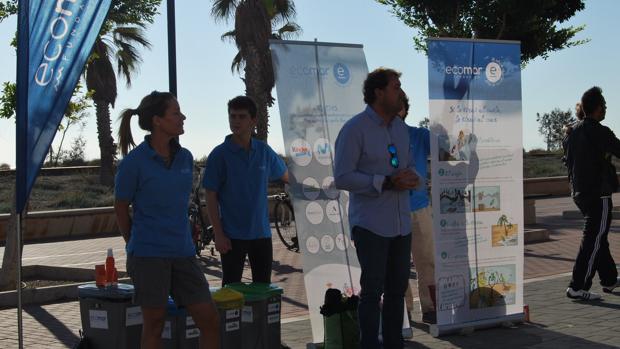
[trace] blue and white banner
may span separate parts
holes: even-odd
[[[286,154],[291,160],[289,171],[291,179],[290,193],[292,197],[298,237],[302,254],[305,284],[314,342],[323,342],[323,320],[318,308],[323,304],[326,288],[337,288],[349,296],[359,292],[360,270],[354,247],[349,237],[348,212],[348,193],[335,188],[333,174],[333,151],[336,137],[344,123],[364,108],[361,88],[368,72],[362,46],[313,42],[281,41],[271,41],[271,48]]]
[[[432,39],[428,41],[431,144],[432,193],[435,245],[435,268],[437,323],[431,330],[437,335],[485,321],[505,321],[507,317],[519,317],[523,312],[523,181],[520,46],[518,42],[507,42],[447,39]]]
[[[19,0],[18,53],[17,61],[18,69],[17,89],[18,99],[17,122],[17,212],[22,212],[37,175],[47,153],[74,89],[109,9],[111,0]]]

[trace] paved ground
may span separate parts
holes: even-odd
[[[436,339],[428,335],[426,326],[416,325],[413,341],[407,344],[410,348],[459,348],[496,347],[519,348],[523,347],[542,348],[610,348],[620,347],[620,331],[616,328],[620,322],[620,293],[605,296],[604,301],[591,304],[568,301],[563,293],[579,244],[581,221],[561,219],[561,210],[576,208],[568,198],[537,200],[537,216],[539,225],[550,230],[552,241],[527,245],[525,249],[525,301],[529,304],[532,323],[510,328],[490,329],[463,336],[457,335]],[[283,301],[283,341],[293,348],[304,348],[311,337],[300,256],[284,249],[279,241],[274,240],[274,267],[273,280],[285,289]],[[69,348],[77,341],[77,331],[81,327],[78,302],[66,302],[39,306],[28,306],[24,308],[25,343],[27,348]],[[26,245],[24,251],[24,265],[36,264],[90,268],[104,261],[106,249],[110,247],[114,248],[119,269],[123,270],[125,259],[122,240],[117,237]],[[0,348],[12,348],[17,346],[16,313],[14,309],[0,310]],[[217,286],[221,275],[216,256],[210,256],[206,250],[203,262],[204,268],[210,282]],[[620,226],[614,220],[610,235],[613,256],[620,262]],[[614,200],[620,202],[620,194]]]

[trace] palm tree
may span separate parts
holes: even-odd
[[[88,90],[92,92],[92,96],[96,111],[97,127],[101,159],[100,176],[101,185],[114,186],[114,161],[116,153],[116,145],[112,136],[110,113],[110,106],[114,107],[117,96],[117,79],[113,65],[114,61],[117,66],[116,70],[119,77],[124,79],[128,87],[131,85],[131,77],[136,71],[141,59],[138,53],[138,46],[150,48],[150,43],[146,38],[143,30],[145,26],[143,22],[131,24],[115,22],[114,16],[110,15],[95,42],[92,53],[85,70],[85,79]]]
[[[268,131],[268,107],[272,106],[274,101],[271,91],[275,84],[274,75],[269,47],[269,39],[285,39],[297,34],[302,30],[296,23],[289,21],[296,15],[293,0],[213,0],[212,15],[217,20],[228,20],[234,17],[235,23],[235,29],[222,35],[223,40],[230,39],[235,43],[239,51],[233,60],[230,70],[240,72],[243,68],[244,74],[243,80],[246,87],[246,94],[254,99],[258,109],[257,138],[267,141]]]

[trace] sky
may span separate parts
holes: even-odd
[[[585,9],[572,18],[566,25],[587,25],[576,39],[591,39],[587,44],[552,53],[546,60],[538,58],[528,64],[522,72],[523,145],[526,150],[546,147],[543,138],[539,135],[536,113],[546,113],[557,107],[564,110],[572,109],[584,91],[595,84],[601,87],[607,100],[607,119],[603,122],[616,132],[620,132],[620,75],[614,66],[620,62],[620,39],[614,34],[620,2],[613,0],[588,0]],[[215,22],[210,15],[211,1],[176,1],[178,98],[182,111],[186,115],[185,132],[179,141],[198,159],[204,157],[229,134],[226,103],[233,97],[244,93],[245,89],[239,75],[231,73],[230,64],[237,51],[233,43],[220,41],[221,34],[233,28],[234,22]],[[415,30],[406,26],[390,12],[390,8],[370,0],[296,0],[296,21],[303,31],[295,40],[363,44],[369,70],[382,66],[394,68],[402,72],[402,88],[409,95],[412,105],[407,121],[413,125],[428,115],[428,84],[426,56],[412,48]],[[129,88],[119,81],[118,98],[111,112],[113,134],[118,133],[118,116],[123,109],[137,107],[142,97],[153,90],[168,91],[166,8],[164,1],[154,24],[146,29],[153,48],[141,52],[143,61]],[[0,22],[0,82],[15,80],[15,50],[9,44],[16,30],[16,16]],[[68,132],[65,150],[73,138],[82,133],[86,140],[85,154],[87,159],[99,158],[95,113],[93,108],[83,131],[76,128]],[[0,163],[15,164],[15,120],[0,120]],[[277,101],[270,111],[269,143],[278,153],[285,153]],[[133,119],[132,128],[135,139],[141,139],[144,133]],[[500,134],[510,130],[497,130]],[[58,135],[53,144],[58,145]],[[276,89],[271,93],[276,97]]]

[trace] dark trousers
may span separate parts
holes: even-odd
[[[574,201],[584,216],[585,222],[581,244],[573,270],[572,279],[569,286],[575,290],[589,290],[595,273],[598,272],[601,285],[605,286],[614,285],[618,274],[615,263],[609,249],[608,234],[612,215],[611,212],[613,206],[611,198],[575,198]]]
[[[404,308],[404,295],[408,285],[410,271],[411,235],[390,238],[382,237],[366,229],[357,226],[352,229],[352,235],[361,269],[360,286],[361,284],[360,301],[358,310],[362,349],[379,349],[378,335],[380,316],[380,299],[383,294],[383,307],[381,311],[383,344],[384,348],[398,349],[403,348],[402,331]]]
[[[231,239],[232,249],[221,256],[222,270],[223,275],[222,280],[223,285],[231,283],[240,282],[242,277],[247,254],[251,268],[253,282],[271,283],[272,258],[273,260],[272,242],[272,238],[260,238],[262,239],[247,240]]]

